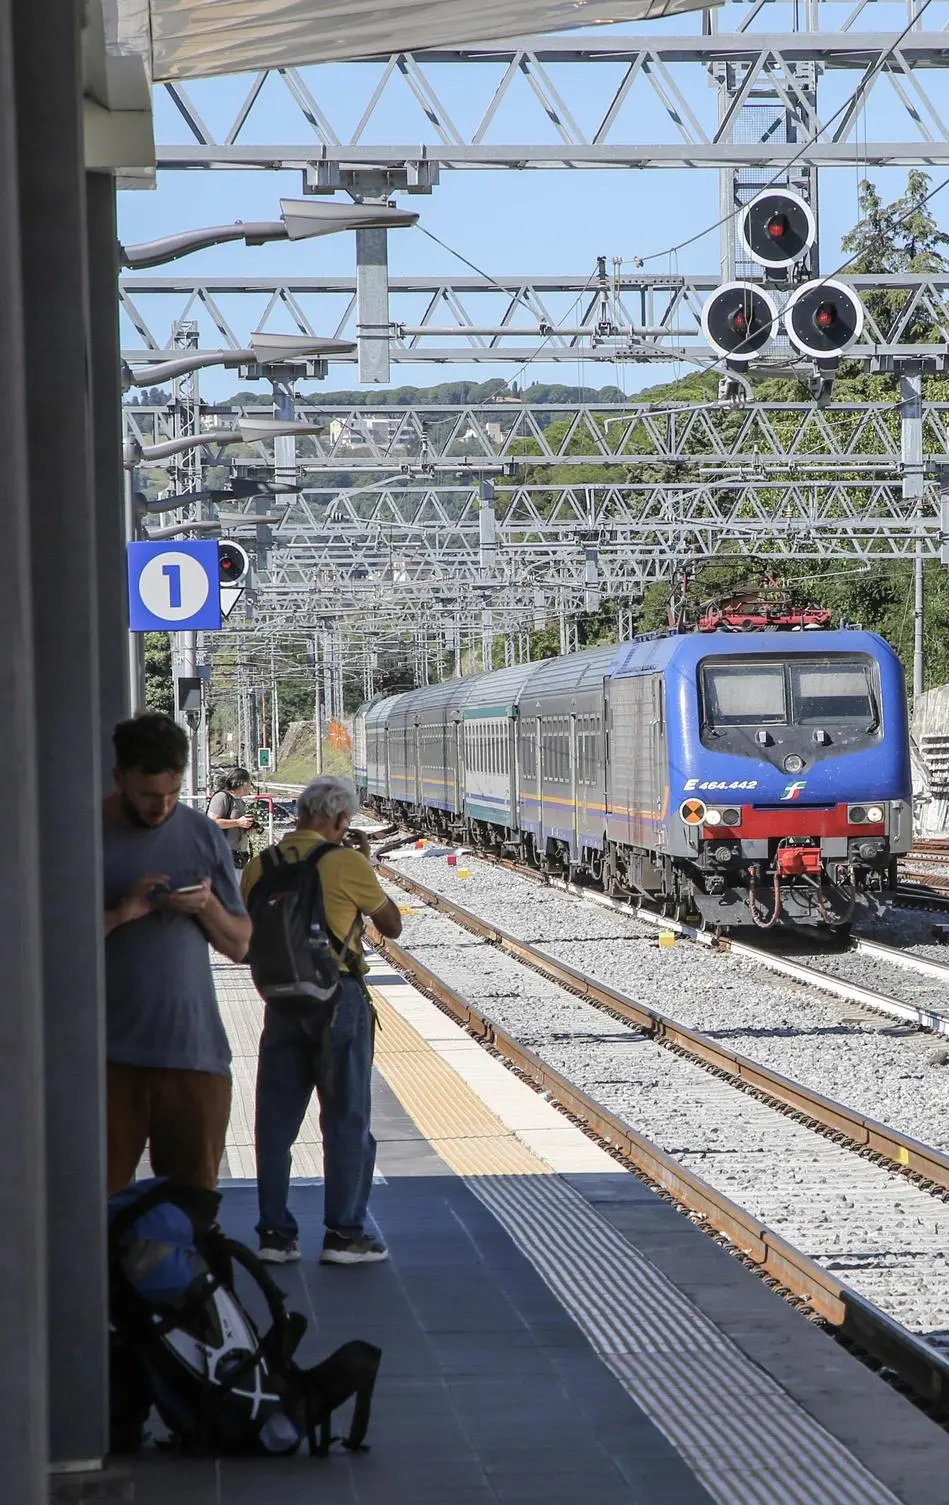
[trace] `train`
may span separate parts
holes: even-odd
[[[445,682],[375,700],[359,708],[354,725],[354,777],[363,803],[380,816],[400,820],[433,836],[509,857],[564,879],[599,884],[607,894],[648,903],[667,915],[722,931],[744,926],[845,931],[860,908],[880,908],[895,889],[897,860],[913,843],[913,807],[906,689],[900,658],[879,635],[856,628],[833,628],[792,614],[789,625],[742,631],[719,616],[704,630],[663,630],[624,642]]]

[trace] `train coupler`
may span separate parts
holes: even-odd
[[[820,877],[823,869],[821,850],[819,846],[789,846],[779,848],[776,854],[776,872],[781,876],[795,876]]]

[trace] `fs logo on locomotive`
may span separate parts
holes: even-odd
[[[797,799],[801,793],[806,787],[806,780],[798,780],[787,785],[781,797],[782,801],[791,801]]]

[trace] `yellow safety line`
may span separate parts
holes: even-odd
[[[375,1064],[407,1112],[443,1160],[460,1176],[551,1175],[553,1170],[514,1135],[510,1129],[482,1103],[470,1086],[389,1003],[383,993],[373,986],[372,993],[381,1027],[377,1034]]]

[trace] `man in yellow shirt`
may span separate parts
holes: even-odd
[[[312,781],[297,799],[298,827],[281,840],[278,847],[285,861],[301,861],[320,843],[337,845],[318,861],[326,923],[341,964],[341,989],[332,1027],[332,1093],[319,1098],[324,1160],[324,1222],[326,1226],[321,1262],[340,1264],[372,1263],[388,1258],[385,1244],[365,1227],[377,1145],[370,1131],[373,1016],[363,977],[366,967],[361,944],[364,917],[369,917],[382,935],[396,939],[402,930],[398,907],[385,895],[370,864],[368,840],[363,832],[349,830],[359,802],[352,783],[328,774]],[[266,1006],[258,1060],[255,1133],[258,1185],[260,1258],[277,1264],[299,1259],[298,1225],[288,1205],[292,1150],[315,1088],[319,1092],[317,1049],[297,1019]],[[241,889],[245,904],[262,873],[258,856],[243,871]]]

